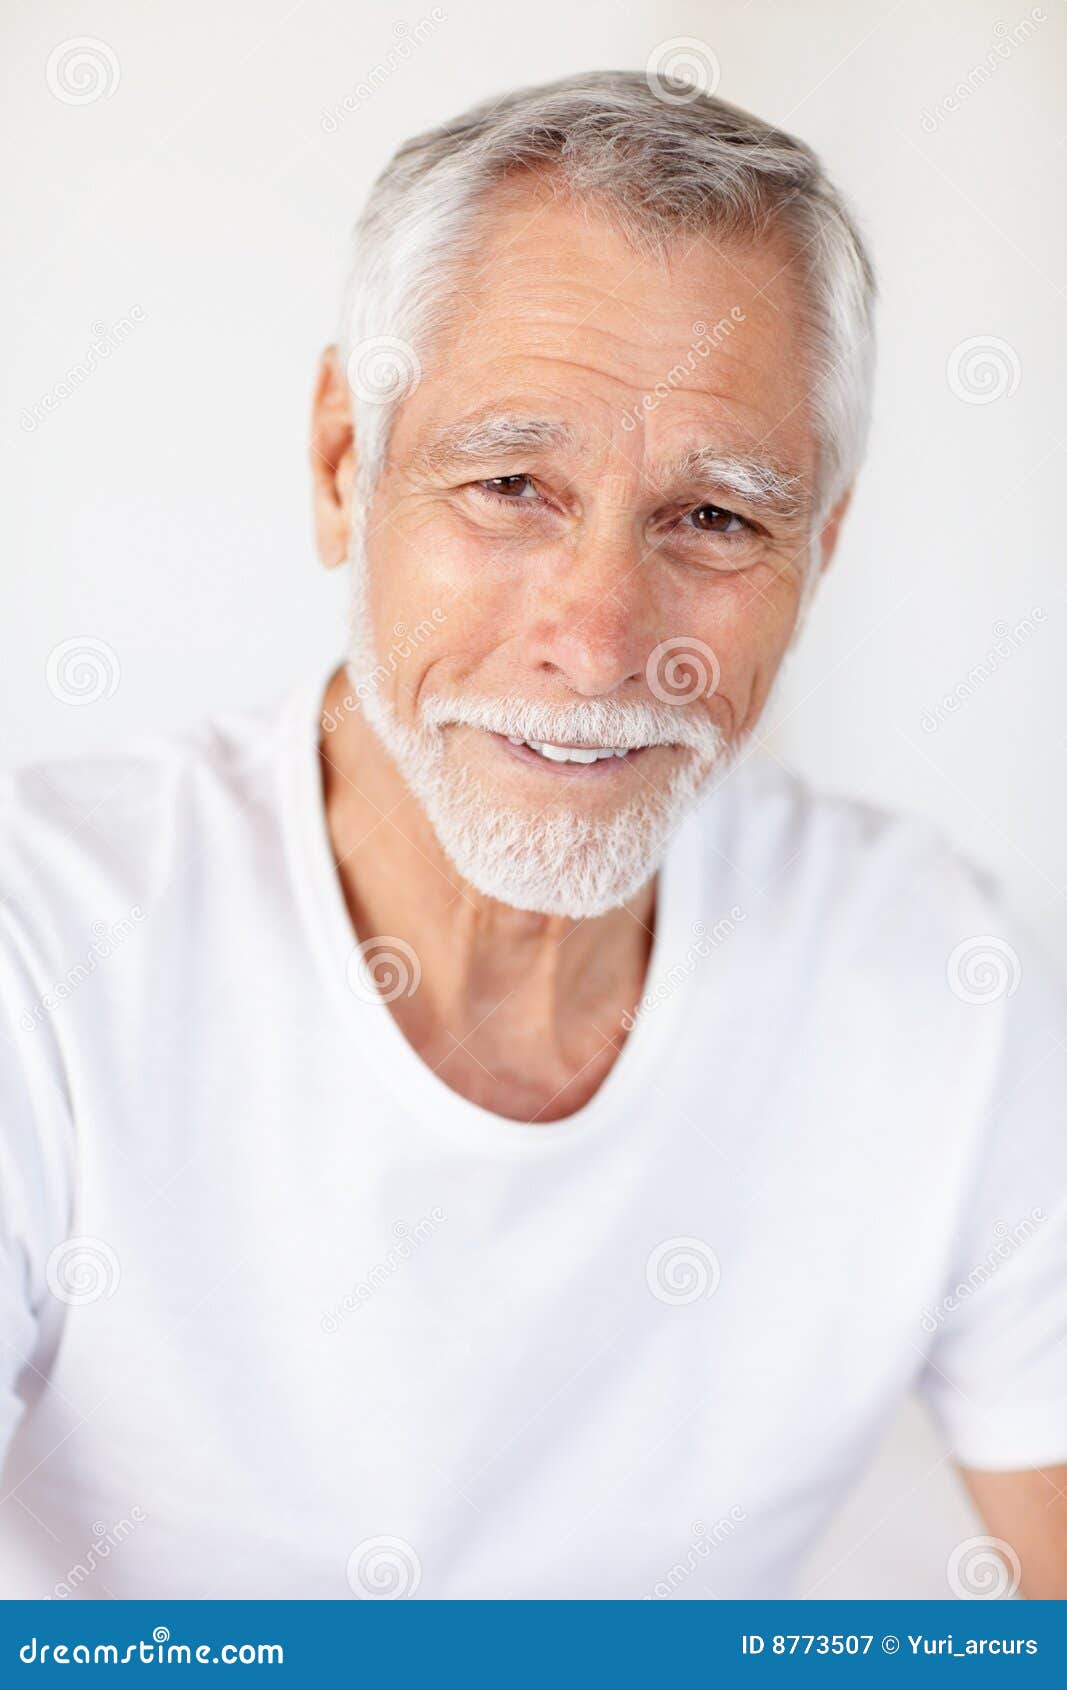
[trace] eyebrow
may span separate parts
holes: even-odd
[[[416,452],[418,467],[434,472],[466,464],[482,463],[497,458],[531,452],[545,453],[575,446],[575,435],[568,425],[558,420],[538,417],[524,417],[501,413],[489,413],[451,424],[437,433]]]
[[[737,498],[753,511],[784,520],[795,519],[806,513],[811,503],[810,494],[802,478],[776,462],[751,454],[724,453],[716,447],[695,449],[665,464],[654,478],[659,484],[715,490]]]
[[[806,514],[812,501],[803,479],[775,461],[753,454],[724,452],[720,447],[697,447],[665,463],[649,479],[658,489],[691,489],[695,498],[712,491],[738,500],[755,513],[788,522]],[[434,474],[509,457],[573,449],[579,442],[572,428],[558,419],[494,412],[480,414],[446,426],[428,440],[414,455],[419,468]]]

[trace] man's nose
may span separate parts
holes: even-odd
[[[612,513],[575,535],[572,546],[544,561],[529,601],[529,615],[524,640],[524,659],[531,668],[557,676],[572,692],[589,697],[609,695],[638,681],[644,687],[646,660],[656,641],[654,609],[650,596],[648,552],[630,519]]]

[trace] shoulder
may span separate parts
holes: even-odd
[[[762,755],[739,766],[705,802],[697,819],[702,855],[702,915],[710,923],[729,910],[744,941],[730,944],[729,976],[784,1023],[798,1017],[822,1044],[883,1054],[887,1080],[905,1069],[941,1072],[948,1090],[987,1093],[997,1074],[1020,1074],[1067,1042],[1067,1000],[1060,975],[997,875],[975,862],[929,819],[818,791]]]
[[[257,710],[237,711],[207,718],[182,731],[166,735],[138,736],[119,749],[85,758],[41,761],[0,773],[0,829],[8,840],[27,828],[47,830],[85,825],[97,833],[121,830],[123,826],[143,820],[151,805],[211,787],[218,791],[228,788],[240,798],[260,780],[264,764],[274,749],[282,715],[281,706]]]
[[[713,874],[712,862],[726,863],[737,897],[786,927],[797,939],[807,939],[824,954],[879,942],[885,954],[907,955],[910,947],[944,949],[1009,918],[1004,893],[995,876],[962,853],[938,825],[921,816],[885,808],[854,798],[821,792],[764,754],[757,754],[738,764],[703,804],[699,824],[705,842],[707,874]]]
[[[254,825],[256,816],[276,798],[283,711],[276,709],[232,714],[211,719],[184,733],[140,738],[117,752],[76,760],[52,759],[0,775],[0,927],[8,941],[28,954],[46,955],[68,942],[71,933],[105,935],[112,923],[139,922],[159,891],[199,855],[232,837],[234,827]]]
[[[705,979],[717,1015],[734,1014],[739,1061],[785,1066],[792,1098],[817,1097],[819,1129],[836,1148],[855,1129],[888,1176],[910,1167],[918,1191],[940,1185],[953,1217],[975,1189],[1014,1190],[1010,1168],[1025,1170],[1018,1201],[1028,1213],[1035,1186],[1061,1190],[1067,1167],[1062,1101],[1067,1080],[1067,993],[1038,936],[1019,918],[997,876],[968,859],[934,822],[855,800],[819,793],[788,771],[761,758],[740,766],[705,803],[699,816],[705,921],[732,905],[742,915],[725,934]]]

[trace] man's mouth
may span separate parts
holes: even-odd
[[[587,776],[608,779],[615,773],[620,775],[638,759],[642,759],[653,747],[648,745],[634,746],[618,746],[564,743],[523,738],[490,730],[492,737],[505,753],[530,767],[557,773],[562,777],[578,778]]]
[[[584,747],[529,740],[507,736],[509,745],[519,748],[524,748],[553,763],[567,763],[587,765],[604,760],[627,757],[633,748],[595,747]]]

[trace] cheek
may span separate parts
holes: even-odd
[[[367,549],[368,566],[367,603],[378,663],[388,672],[383,684],[396,712],[405,720],[412,715],[415,703],[429,680],[436,687],[460,684],[507,639],[506,623],[515,586],[502,571],[489,570],[466,543],[438,520],[381,521]]]
[[[396,614],[416,621],[437,611],[459,618],[459,607],[465,604],[473,614],[496,595],[497,600],[514,588],[514,573],[508,571],[506,558],[494,559],[489,541],[473,537],[432,504],[405,510],[403,503],[379,521],[374,548],[369,547],[374,601],[396,610]]]
[[[793,632],[799,600],[799,581],[770,577],[761,583],[747,577],[734,582],[709,580],[687,590],[684,603],[676,603],[670,616],[679,633],[707,647],[713,654],[718,668],[718,686],[707,702],[710,715],[729,737],[750,728],[760,713]]]

